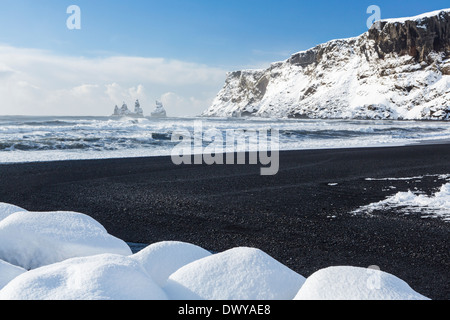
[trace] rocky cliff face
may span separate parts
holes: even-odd
[[[367,32],[358,37],[331,41],[306,51],[294,54],[286,61],[275,63],[265,70],[248,70],[229,73],[225,85],[216,98],[212,106],[202,115],[223,117],[244,116],[309,118],[401,119],[427,119],[450,120],[450,8],[410,18],[384,20],[377,23]]]

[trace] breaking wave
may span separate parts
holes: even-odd
[[[424,141],[450,139],[450,129],[447,123],[441,122],[407,121],[337,120],[248,119],[194,118],[129,119],[131,118],[113,119],[106,117],[0,117],[0,162],[21,162],[49,160],[144,156],[170,155],[175,144],[172,140],[172,134],[178,130],[190,131],[194,137],[194,121],[202,121],[203,130],[214,128],[220,130],[225,138],[227,130],[265,130],[278,129],[280,134],[280,150],[290,150],[387,146],[404,145]]]

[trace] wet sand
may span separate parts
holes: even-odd
[[[109,233],[128,242],[149,244],[168,240],[185,241],[215,252],[239,246],[257,247],[291,268],[306,277],[322,268],[339,265],[366,267],[374,265],[405,280],[418,292],[433,299],[450,300],[450,253],[449,238],[450,224],[438,219],[425,219],[416,214],[406,216],[394,211],[385,212],[371,216],[355,216],[349,213],[362,206],[382,200],[400,191],[406,191],[417,188],[430,194],[446,182],[435,178],[407,181],[367,181],[366,178],[407,177],[437,174],[450,174],[450,144],[431,144],[405,147],[281,152],[280,157],[280,172],[275,176],[260,176],[260,166],[246,165],[220,166],[190,165],[175,166],[169,157],[76,161],[0,165],[0,201],[17,205],[32,211],[75,211],[88,214],[105,226]]]

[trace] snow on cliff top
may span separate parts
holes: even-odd
[[[391,23],[404,23],[407,21],[419,21],[424,19],[427,18],[433,17],[438,15],[442,12],[446,12],[450,13],[450,8],[446,9],[443,9],[430,12],[411,17],[398,18],[384,19],[380,21]]]
[[[407,21],[419,21],[431,17],[439,15],[442,12],[446,12],[450,13],[450,8],[446,9],[443,9],[430,12],[411,17],[397,18],[382,19],[381,22],[396,23],[403,23]],[[296,52],[290,55],[290,57],[300,54],[305,53],[319,46],[324,45],[330,44],[334,42],[344,41],[347,42],[357,40],[361,35],[352,37],[342,38],[333,39],[326,42],[310,48]],[[228,72],[228,74],[239,71],[243,73],[262,72],[268,68],[246,68],[248,69],[237,70]],[[270,63],[270,68],[275,66],[286,62],[289,58],[288,59],[277,61]]]
[[[396,18],[382,19],[381,22],[396,23],[404,23],[407,21],[419,21],[424,19],[427,18],[433,17],[438,15],[442,12],[446,12],[450,13],[450,8],[446,9],[443,9],[430,12],[411,17]],[[334,42],[345,41],[350,41],[358,39],[361,35],[358,36],[345,38],[341,38],[333,39],[328,41],[321,45],[329,44]],[[305,50],[303,50],[295,53],[291,56],[307,52],[308,51],[313,49],[318,46],[316,46]],[[279,61],[271,64],[271,65],[275,65],[286,61]],[[260,71],[258,70],[252,70],[255,71]],[[251,70],[247,70],[245,71],[249,71]]]

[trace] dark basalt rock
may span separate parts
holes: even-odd
[[[298,65],[304,67],[314,63],[317,61],[317,52],[315,48],[304,52],[300,52],[296,54],[295,54],[289,59],[289,63],[293,65]]]
[[[443,11],[437,15],[415,20],[408,20],[402,23],[398,22],[382,21],[375,24],[369,31],[369,39],[374,40],[376,44],[376,49],[380,57],[383,58],[385,54],[394,53],[413,56],[419,62],[424,61],[431,52],[443,52],[448,56],[450,51],[450,13],[447,11]]]

